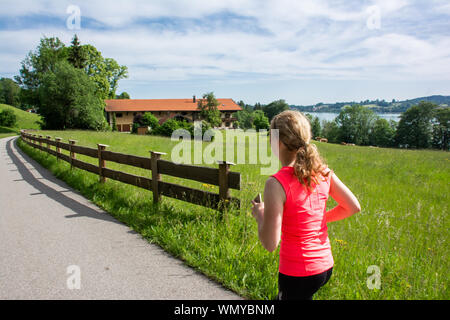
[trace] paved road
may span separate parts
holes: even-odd
[[[21,151],[16,145],[16,137],[0,138],[0,299],[241,299],[240,297],[207,278],[169,255],[156,245],[149,243],[138,234],[97,207],[61,181],[56,179],[47,171]],[[79,283],[81,289],[76,289]]]

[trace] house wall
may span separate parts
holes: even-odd
[[[123,128],[123,125],[129,125],[131,130],[132,125],[134,116],[133,113],[133,112],[116,112],[116,124],[118,128],[119,131],[125,131],[121,128]],[[112,125],[112,113],[114,112],[110,112],[110,118],[109,116],[110,122],[111,127]],[[118,113],[121,114],[123,115],[120,117],[117,116]]]
[[[179,116],[186,118],[187,121],[191,122],[199,118],[198,112],[188,111],[183,112],[163,111],[152,111],[151,113],[158,119],[160,124],[164,123],[167,120]],[[116,124],[119,130],[120,131],[124,131],[120,129],[125,125],[129,125],[130,131],[133,123],[134,116],[138,114],[144,114],[144,112],[121,111],[123,112],[109,112],[110,116],[109,117],[110,124],[112,127],[112,113],[116,113]],[[236,119],[231,116],[234,111],[225,111],[221,113],[222,122],[219,128],[233,128],[233,123]],[[121,114],[122,116],[118,118],[117,114]]]

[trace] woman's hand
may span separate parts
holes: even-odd
[[[252,209],[252,214],[253,216],[256,220],[258,224],[259,225],[260,225],[264,218],[264,202],[262,202],[258,203],[253,200],[252,201],[253,206]]]

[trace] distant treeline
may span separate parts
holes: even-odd
[[[314,105],[290,105],[291,109],[296,109],[303,112],[319,112],[340,113],[343,107],[348,106],[360,105],[365,106],[377,113],[400,113],[404,112],[409,108],[417,104],[422,101],[434,103],[439,106],[450,106],[450,96],[435,95],[431,96],[423,97],[401,101],[397,101],[394,99],[390,102],[383,100],[366,100],[358,102],[353,101],[351,102],[339,102],[330,104],[322,103],[318,103]]]
[[[386,147],[415,148],[433,148],[445,150],[450,150],[450,108],[426,101],[421,101],[401,113],[399,122],[382,118],[375,113],[373,109],[359,104],[346,105],[338,112],[338,116],[332,121],[324,120],[320,122],[319,118],[304,112],[310,121],[313,137],[320,137],[325,138],[332,143],[349,143],[359,145]],[[265,129],[269,127],[270,120],[277,114],[291,107],[283,100],[277,100],[265,106],[258,103],[254,106],[248,105],[241,101],[237,103],[244,109],[235,113],[238,120],[235,124],[244,129],[254,128],[259,129]]]

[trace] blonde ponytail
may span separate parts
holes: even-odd
[[[311,129],[309,121],[303,114],[297,111],[287,110],[275,116],[271,122],[271,129],[279,129],[279,138],[286,146],[291,151],[296,151],[296,156],[294,166],[293,165],[295,174],[298,178],[300,183],[307,186],[310,191],[311,189],[311,182],[318,184],[320,175],[324,178],[328,176],[329,172],[324,171],[327,167],[324,161],[321,157],[315,144],[310,143],[311,137]]]

